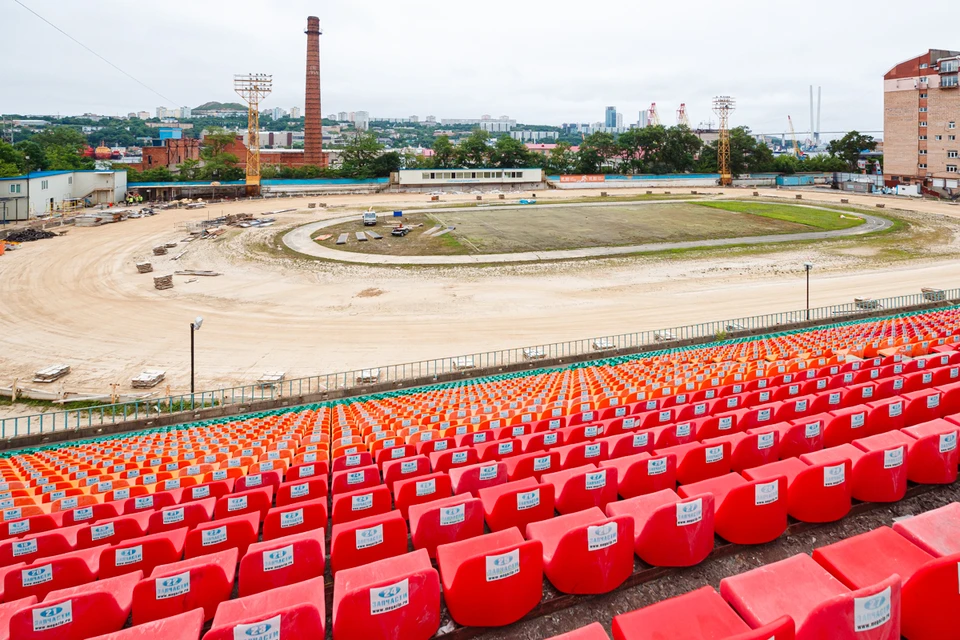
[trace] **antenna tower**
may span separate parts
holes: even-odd
[[[713,99],[712,110],[719,116],[718,165],[721,186],[728,186],[732,185],[731,157],[729,127],[729,116],[735,109],[735,99],[729,96],[718,96]]]
[[[246,74],[244,75],[235,75],[234,86],[236,92],[248,105],[248,139],[246,163],[246,189],[247,195],[259,195],[261,175],[260,158],[260,142],[259,107],[260,101],[270,94],[272,90],[272,74]]]

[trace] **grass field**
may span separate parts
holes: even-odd
[[[723,201],[715,202],[654,203],[647,204],[627,203],[608,206],[569,206],[553,208],[475,208],[444,212],[407,214],[403,224],[419,227],[402,239],[389,237],[389,224],[382,223],[376,228],[384,240],[355,241],[354,232],[364,229],[359,220],[323,229],[317,234],[332,234],[332,238],[318,243],[347,251],[389,255],[456,255],[506,253],[600,247],[766,235],[794,234],[803,232],[842,229],[861,224],[862,220],[837,213],[785,204]],[[454,231],[439,237],[428,236],[425,232],[437,226],[454,227]],[[343,232],[350,234],[346,245],[334,245],[336,237]]]

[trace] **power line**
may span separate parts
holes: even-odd
[[[62,29],[45,18],[19,0],[13,0],[19,5],[56,30],[121,73],[163,99],[170,104],[178,104],[170,99],[138,79],[98,53],[69,34]]]

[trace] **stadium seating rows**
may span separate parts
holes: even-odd
[[[852,500],[891,502],[903,498],[908,483],[948,484],[957,480],[957,435],[960,428],[960,360],[957,310],[950,309],[720,345],[608,361],[595,365],[460,383],[419,391],[190,425],[16,453],[0,460],[0,638],[127,637],[121,629],[128,618],[149,637],[198,637],[203,623],[213,624],[204,638],[232,637],[238,628],[250,638],[325,633],[324,574],[333,576],[332,634],[336,638],[428,638],[439,628],[441,599],[457,624],[496,627],[519,620],[541,601],[543,575],[562,593],[606,593],[623,583],[634,571],[634,556],[653,566],[689,566],[703,561],[714,547],[714,534],[734,544],[770,542],[785,532],[788,516],[807,522],[833,522],[848,513]],[[857,576],[847,591],[871,587]],[[749,625],[766,619],[743,615]]]

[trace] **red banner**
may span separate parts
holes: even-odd
[[[560,175],[560,183],[600,183],[605,182],[605,175]]]

